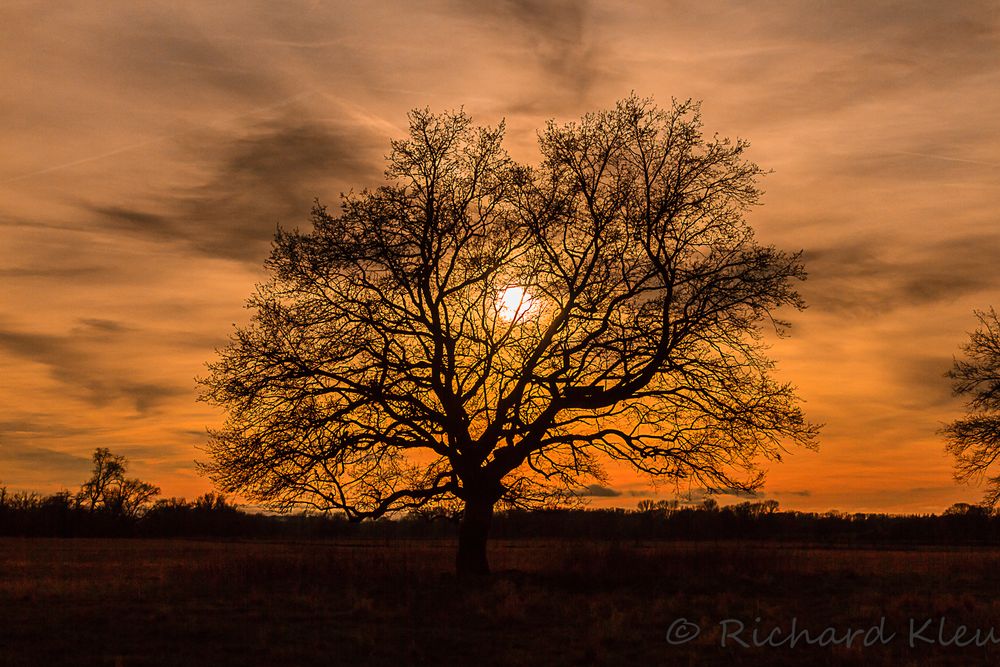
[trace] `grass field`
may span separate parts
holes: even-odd
[[[451,575],[454,545],[446,541],[283,542],[235,541],[34,539],[0,538],[0,665],[528,665],[855,665],[1000,664],[1000,644],[975,645],[973,632],[1000,634],[1000,551],[969,548],[942,550],[850,550],[753,543],[634,543],[510,541],[492,544],[490,558],[496,574],[484,582],[461,582]],[[798,646],[753,645],[751,632],[756,625],[760,639],[776,627],[786,637],[794,621],[800,634]],[[700,634],[689,643],[680,643],[681,618],[700,627]],[[802,629],[816,637],[828,628],[829,647],[806,645]],[[944,647],[938,634],[943,621],[945,642],[966,626],[960,641]],[[875,645],[864,647],[861,632],[881,624],[881,632],[869,635]],[[849,648],[843,635],[859,629]],[[746,626],[735,640],[736,620]],[[917,633],[910,647],[910,620]]]

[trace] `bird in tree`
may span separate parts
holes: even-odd
[[[317,203],[308,231],[277,231],[267,266],[269,277],[248,301],[253,319],[235,332],[205,376],[203,398],[226,409],[226,425],[212,432],[205,470],[219,487],[280,509],[308,507],[342,511],[355,521],[401,511],[454,510],[460,516],[457,563],[459,574],[488,574],[487,539],[494,509],[546,506],[577,500],[586,482],[606,481],[603,463],[618,459],[653,477],[718,489],[755,489],[762,483],[761,465],[794,445],[814,446],[818,428],[804,418],[792,386],[772,379],[773,363],[764,355],[764,329],[785,332],[779,310],[805,307],[794,285],[805,276],[800,255],[757,244],[744,215],[759,200],[761,168],[745,159],[746,142],[703,137],[698,103],[674,102],[668,109],[634,96],[565,126],[551,122],[539,136],[540,162],[535,167],[515,163],[501,146],[505,127],[476,127],[463,111],[435,114],[423,109],[410,112],[409,137],[392,142],[384,186],[343,196],[338,214]]]
[[[992,308],[988,311],[976,311],[975,314],[981,326],[969,334],[969,340],[962,348],[965,358],[955,360],[952,368],[946,375],[952,379],[955,395],[967,397],[967,411],[965,416],[950,423],[943,430],[947,443],[947,450],[956,458],[956,478],[960,481],[967,481],[988,476],[988,491],[984,499],[985,505],[995,505],[1000,499],[1000,474],[989,476],[990,471],[1000,456],[1000,324],[996,311]]]

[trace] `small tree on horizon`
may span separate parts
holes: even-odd
[[[343,196],[339,216],[316,204],[310,231],[278,231],[267,267],[270,277],[248,301],[253,320],[235,332],[202,382],[205,399],[227,410],[226,425],[212,432],[205,471],[220,488],[275,508],[309,507],[341,510],[354,520],[438,505],[461,512],[457,567],[461,574],[488,573],[486,546],[493,509],[577,502],[586,483],[606,481],[601,460],[623,460],[644,474],[716,488],[753,490],[762,484],[761,460],[777,460],[787,444],[812,446],[818,429],[804,419],[791,386],[773,380],[760,325],[784,331],[777,310],[804,306],[792,283],[805,277],[799,256],[757,244],[743,214],[759,200],[761,168],[743,158],[747,143],[702,136],[698,104],[679,102],[666,109],[632,96],[611,109],[563,126],[551,121],[539,138],[542,163],[533,168],[513,163],[501,146],[505,127],[474,127],[466,113],[411,112],[409,138],[393,142],[383,187]]]
[[[76,505],[91,512],[103,512],[119,517],[135,518],[141,515],[150,505],[154,497],[160,494],[159,487],[134,478],[126,478],[127,460],[125,456],[113,454],[108,448],[96,448],[93,457],[93,469],[90,479],[83,483],[80,490],[76,495]]]

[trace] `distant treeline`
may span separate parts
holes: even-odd
[[[494,518],[491,534],[494,539],[701,540],[756,540],[848,545],[1000,545],[1000,513],[981,506],[957,504],[940,515],[849,514],[834,512],[822,514],[780,510],[776,501],[746,502],[721,508],[712,499],[694,507],[665,502],[643,502],[638,509],[576,509],[499,512]],[[10,493],[0,487],[0,535],[62,537],[165,537],[357,539],[382,538],[450,538],[456,534],[456,523],[446,518],[417,515],[354,524],[338,514],[297,514],[277,515],[246,511],[215,494],[207,494],[195,500],[165,499],[155,502],[141,513],[126,513],[80,503],[79,496],[64,492],[48,496],[26,493]]]

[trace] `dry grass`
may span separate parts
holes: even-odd
[[[0,604],[7,613],[0,630],[0,665],[104,664],[109,665],[494,665],[691,664],[799,665],[994,664],[1000,662],[1000,647],[907,646],[908,619],[946,618],[949,627],[1000,628],[1000,573],[996,550],[840,550],[743,543],[621,543],[519,541],[493,544],[490,558],[497,575],[477,584],[458,581],[451,575],[454,544],[445,541],[280,542],[0,539]],[[788,630],[792,618],[809,630],[867,628],[883,618],[899,636],[886,646],[721,648],[719,621],[729,618]],[[700,624],[703,633],[690,644],[675,646],[665,640],[666,629],[680,616]]]

